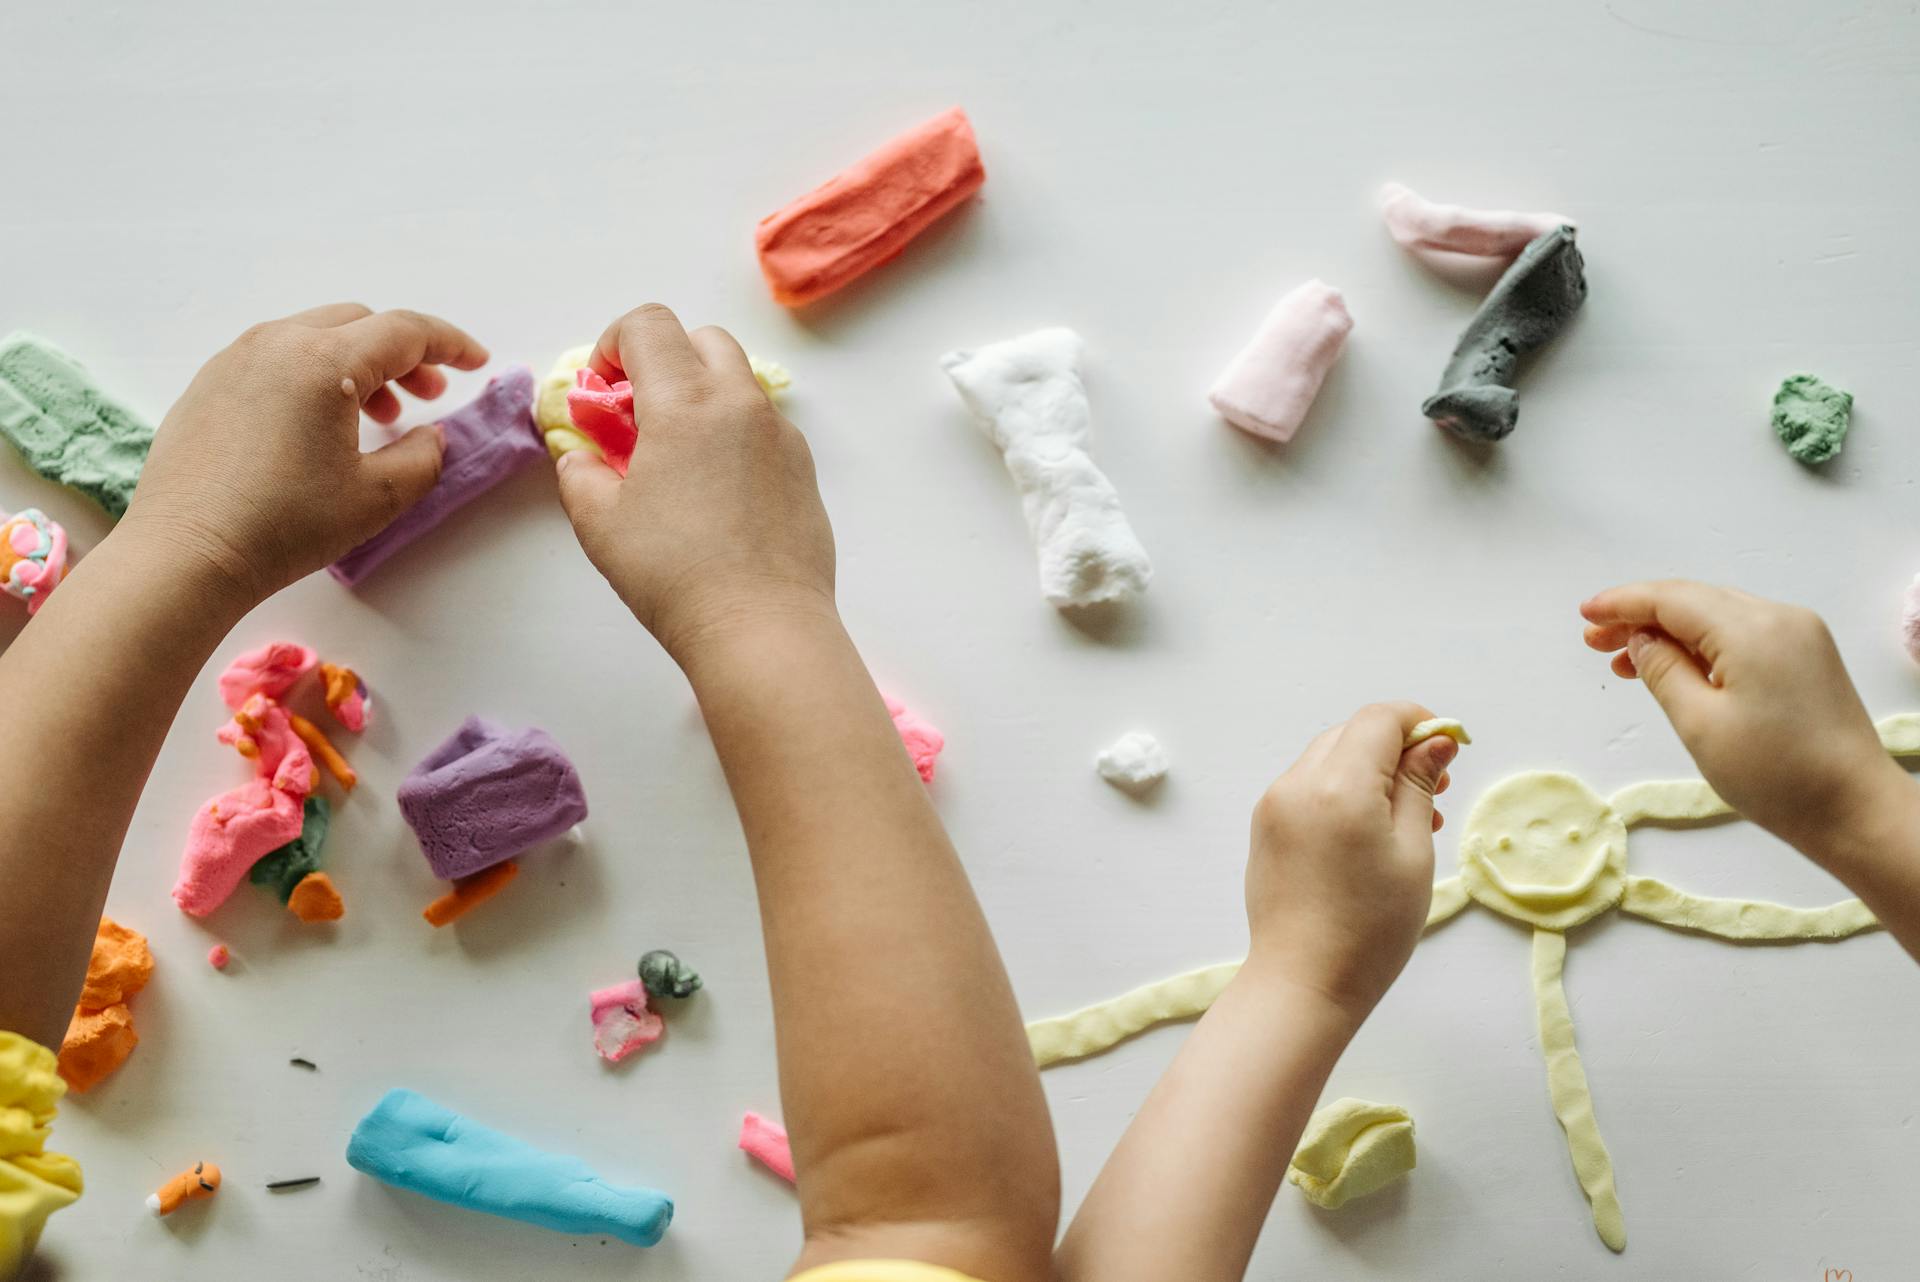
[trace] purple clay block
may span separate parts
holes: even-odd
[[[570,760],[547,732],[534,728],[513,732],[480,717],[469,717],[460,728],[411,771],[398,790],[399,807],[436,876],[450,880],[472,875],[566,831],[585,819],[588,812],[582,784]]]
[[[445,441],[441,474],[433,489],[379,533],[329,566],[329,572],[343,584],[356,585],[396,552],[523,467],[547,456],[545,445],[532,420],[534,377],[528,365],[515,365],[491,380],[477,399],[439,420]]]

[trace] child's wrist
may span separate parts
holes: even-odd
[[[1327,1032],[1350,1040],[1372,1010],[1378,999],[1345,991],[1316,970],[1274,950],[1263,950],[1256,944],[1232,982],[1235,987],[1260,993],[1263,1001],[1286,1002],[1315,1017]]]
[[[1884,757],[1870,778],[1861,779],[1856,793],[1844,806],[1845,821],[1795,844],[1809,858],[1850,885],[1862,875],[1870,879],[1886,861],[1920,849],[1920,787],[1904,768]]]
[[[843,644],[846,634],[831,596],[816,590],[799,587],[781,587],[727,600],[708,601],[699,612],[678,616],[660,630],[662,645],[697,688],[706,680],[718,678],[742,664],[760,666],[795,641],[822,640]]]

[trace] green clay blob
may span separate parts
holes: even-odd
[[[1771,420],[1774,429],[1792,457],[1805,464],[1823,464],[1840,453],[1850,426],[1851,394],[1835,388],[1811,374],[1794,374],[1785,379],[1774,397]]]
[[[122,516],[130,502],[154,435],[154,428],[102,391],[78,362],[51,344],[22,332],[0,341],[0,433],[12,441],[35,471],[94,499],[114,517]]]
[[[644,988],[651,997],[685,999],[702,987],[701,976],[668,950],[654,950],[646,953],[639,960],[638,973]]]
[[[301,836],[264,856],[254,864],[249,873],[249,880],[254,884],[272,889],[284,905],[289,900],[293,891],[306,876],[321,869],[320,857],[330,823],[330,804],[324,797],[311,795],[305,800]]]

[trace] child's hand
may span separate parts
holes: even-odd
[[[1887,812],[1880,796],[1907,782],[1903,772],[1887,757],[1823,620],[1808,610],[1698,583],[1671,581],[1620,586],[1601,593],[1581,606],[1588,646],[1614,655],[1611,668],[1620,676],[1644,680],[1712,787],[1743,815],[1819,859],[1864,821]]]
[[[651,303],[624,315],[603,333],[590,365],[598,374],[632,381],[638,440],[624,480],[587,450],[563,454],[558,467],[561,497],[584,551],[642,623],[682,665],[700,640],[775,613],[833,613],[834,544],[806,441],[761,392],[739,343],[717,326],[686,332],[670,309]]]
[[[438,477],[441,447],[437,430],[424,425],[379,450],[363,454],[359,447],[359,414],[390,424],[402,412],[389,380],[420,398],[438,397],[447,386],[439,365],[475,370],[488,360],[486,348],[441,319],[405,311],[372,312],[358,304],[334,304],[252,327],[207,363],[162,421],[125,522],[170,540],[173,554],[201,560],[253,602],[324,566],[377,532],[430,489]]]
[[[1432,713],[1410,702],[1372,705],[1314,739],[1296,763],[1270,787],[1255,809],[1246,890],[1252,939],[1249,964],[1274,971],[1328,996],[1358,1025],[1397,976],[1415,947],[1430,907],[1434,863],[1432,834],[1441,824],[1432,799],[1449,785],[1446,769],[1459,749],[1453,739],[1439,735],[1402,751],[1405,734]]]

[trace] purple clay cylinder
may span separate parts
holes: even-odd
[[[329,566],[329,572],[344,585],[355,586],[396,552],[523,467],[546,457],[546,449],[531,417],[535,386],[531,368],[517,364],[490,380],[478,398],[439,420],[445,439],[441,475],[432,490],[380,532]]]
[[[398,790],[399,807],[436,876],[450,880],[472,875],[566,831],[586,818],[588,810],[582,784],[571,762],[550,735],[536,728],[513,731],[474,715],[409,773]]]

